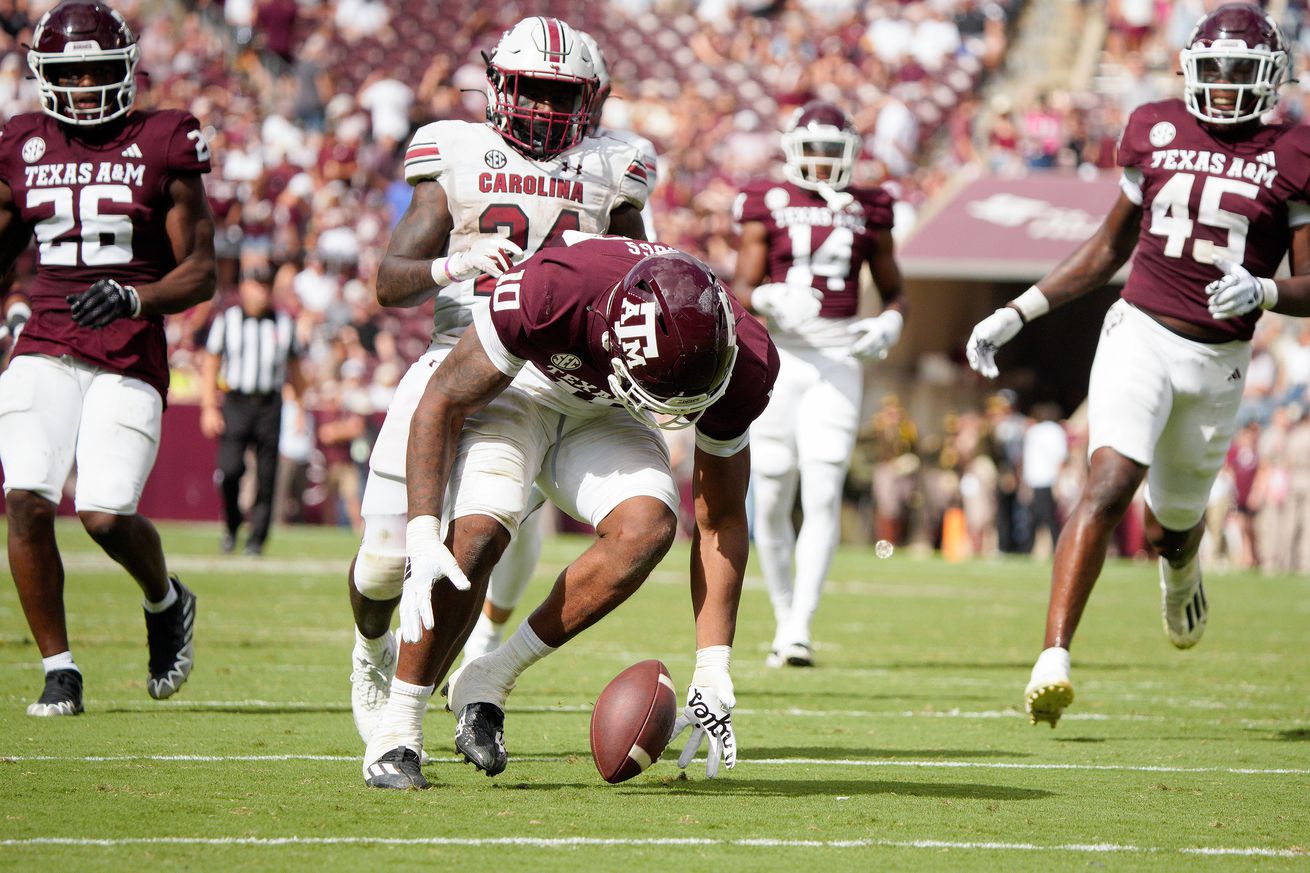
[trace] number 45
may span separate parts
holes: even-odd
[[[1212,240],[1196,239],[1192,248],[1192,257],[1199,262],[1211,265],[1216,257],[1222,257],[1239,264],[1243,262],[1249,221],[1246,216],[1219,208],[1223,194],[1232,194],[1255,200],[1260,190],[1258,185],[1241,180],[1209,176],[1203,185],[1196,220],[1203,225],[1228,231],[1227,247],[1220,248]],[[1155,196],[1151,204],[1152,218],[1149,233],[1166,237],[1164,253],[1167,257],[1182,258],[1187,239],[1193,235],[1195,223],[1190,214],[1190,199],[1196,176],[1189,173],[1177,173],[1166,182]]]

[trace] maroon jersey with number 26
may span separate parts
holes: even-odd
[[[69,355],[113,372],[141,379],[166,395],[168,370],[162,318],[119,319],[100,329],[81,328],[72,321],[66,296],[83,292],[98,279],[112,278],[127,286],[155,282],[177,266],[164,223],[172,202],[167,189],[174,178],[210,172],[210,151],[194,116],[181,110],[133,112],[120,122],[74,132],[43,113],[27,113],[10,118],[0,133],[0,180],[10,188],[16,211],[37,239],[37,273],[28,287],[33,312],[15,354]]]

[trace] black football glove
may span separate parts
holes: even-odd
[[[81,327],[102,328],[120,318],[140,315],[140,301],[136,289],[130,285],[126,286],[112,279],[102,279],[95,282],[83,294],[66,296],[66,301],[70,304],[73,321]]]

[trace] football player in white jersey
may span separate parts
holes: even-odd
[[[463,664],[497,648],[502,640],[506,623],[523,595],[539,556],[541,543],[539,525],[525,522],[497,564],[492,576],[483,610],[463,649]],[[611,92],[611,81],[606,60],[599,46],[590,34],[578,30],[578,38],[589,49],[598,79],[598,85],[589,118],[588,136],[604,140],[616,140],[630,144],[642,154],[641,173],[645,173],[650,189],[655,185],[656,156],[652,142],[635,133],[601,127],[600,123],[604,104]],[[651,242],[656,240],[651,204],[648,199],[641,212],[645,238]],[[448,680],[448,687],[454,684],[457,669]]]
[[[374,449],[363,501],[364,531],[361,547],[351,566],[349,590],[357,633],[352,659],[352,708],[357,729],[365,742],[386,703],[396,665],[397,643],[389,627],[404,584],[407,511],[405,464],[410,419],[430,376],[472,320],[472,308],[484,304],[498,275],[536,250],[555,244],[566,229],[645,238],[641,216],[655,172],[649,156],[628,141],[586,136],[598,82],[591,52],[566,21],[530,16],[506,31],[487,61],[487,122],[437,121],[417,130],[405,155],[405,177],[414,189],[410,206],[394,230],[376,278],[378,301],[389,307],[413,307],[435,296],[433,344],[401,380]],[[531,558],[508,562],[526,577],[532,570]]]

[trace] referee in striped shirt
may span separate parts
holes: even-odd
[[[304,384],[299,365],[302,352],[295,335],[294,322],[288,314],[273,310],[270,284],[258,278],[244,278],[239,285],[240,303],[221,312],[210,328],[203,366],[201,427],[205,437],[219,439],[217,478],[223,497],[226,528],[220,546],[225,553],[234,551],[237,531],[243,520],[239,502],[240,481],[245,471],[245,455],[248,447],[255,452],[257,489],[251,512],[249,534],[244,550],[247,555],[261,555],[271,522],[282,410],[284,384],[289,384],[298,403],[303,400]],[[220,410],[220,394],[225,395]]]

